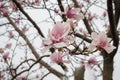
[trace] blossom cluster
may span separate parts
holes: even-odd
[[[106,52],[110,54],[116,48],[110,44],[110,40],[111,40],[111,38],[107,38],[107,35],[104,32],[102,32],[98,34],[94,32],[92,34],[91,36],[92,36],[93,39],[90,45],[88,46],[88,50],[89,50],[88,53],[89,53],[90,50],[92,52],[94,49],[100,50],[101,51],[105,50]],[[69,62],[69,60],[66,61],[66,60],[64,60],[64,56],[67,56],[68,54],[67,55],[64,55],[62,52],[55,52],[51,54],[51,57],[50,58],[51,58],[52,62],[56,62],[56,63],[68,63]],[[59,41],[57,42],[57,40],[56,39],[53,39],[53,42],[54,42],[54,40],[56,40],[56,42],[54,43],[51,42],[51,44],[47,44],[47,45],[54,45],[54,47],[58,48],[65,47],[66,46],[67,47],[67,45],[64,45],[64,44],[68,44],[67,42],[61,40],[61,42],[60,42]],[[94,65],[97,65],[98,62],[97,61],[96,57],[92,57],[88,60],[88,63],[86,64],[93,65],[94,64]],[[58,40],[61,38],[63,38],[63,37],[60,37]],[[45,41],[43,40],[43,42]],[[53,44],[56,44],[56,45]],[[56,45],[58,45],[56,46]],[[58,46],[60,46],[58,47]],[[66,52],[66,53],[68,53]],[[66,36],[67,36],[67,35]],[[58,37],[57,38],[58,38]],[[66,38],[66,37],[65,38]],[[47,43],[47,42],[46,42]],[[45,44],[45,43],[44,43]],[[62,44],[62,45],[61,44]]]
[[[74,20],[79,21],[80,19],[84,19],[84,17],[82,13],[81,11],[80,13],[80,9],[76,8],[71,8],[66,12],[66,16],[70,19],[69,20],[63,23],[64,22],[57,22],[53,27],[51,31],[49,28],[48,33],[48,34],[47,38],[42,38],[42,42],[43,46],[47,49],[47,48],[50,49],[55,49],[51,54],[51,58],[50,56],[51,61],[55,63],[55,62],[58,63],[67,63],[70,61],[68,60],[64,60],[64,56],[68,56],[71,50],[66,50],[66,47],[67,49],[70,45],[74,45],[71,43],[75,43],[76,41],[74,34],[75,32],[76,31],[72,30],[74,25],[75,26],[76,26],[74,22]],[[89,46],[82,51],[78,53],[82,53],[84,55],[89,55],[89,53],[94,53],[98,51],[105,51],[109,54],[117,47],[114,47],[111,43],[111,38],[108,38],[106,33],[105,32],[95,33],[97,32],[92,32],[91,35],[92,40]],[[97,65],[98,63],[97,59],[94,57],[93,57],[88,60],[87,64],[92,65],[90,64],[94,65]],[[63,54],[63,52],[65,53],[69,53],[67,55]],[[71,54],[76,54],[77,51],[76,49],[76,52],[75,52]],[[86,32],[84,31],[82,30],[82,32]],[[86,35],[88,34],[87,32]]]
[[[93,40],[90,45],[89,48],[89,50],[92,50],[96,48],[99,50],[104,49],[107,53],[111,53],[115,48],[114,46],[110,44],[111,38],[108,38],[106,34],[104,33],[106,32],[101,32],[98,34],[94,32],[91,34],[91,36]]]

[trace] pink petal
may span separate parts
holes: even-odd
[[[73,8],[72,10],[71,8],[71,13],[74,14],[75,14],[80,12],[80,8]]]
[[[116,47],[115,47],[110,44],[104,48],[107,53],[111,53]]]
[[[48,38],[49,39],[43,39],[42,41],[44,46],[45,45],[51,45],[52,43],[52,41]]]
[[[6,44],[5,48],[6,48],[10,49],[12,45],[13,44],[9,43],[7,44]]]
[[[99,35],[101,39],[105,39],[106,41],[107,37],[107,34],[106,36],[105,32],[100,32]]]
[[[63,36],[62,34],[62,38],[67,36],[69,33],[71,29],[70,24],[66,23],[65,23],[64,27],[65,25]]]
[[[95,40],[99,39],[99,37],[97,33],[93,32],[91,34],[92,39]]]
[[[74,16],[78,14],[80,11],[80,9],[78,8],[71,8],[73,9],[69,9],[66,14],[68,18],[74,18]]]
[[[9,55],[9,53],[4,53],[3,56],[4,59],[7,59]]]
[[[95,57],[90,57],[88,61],[89,65],[90,64],[96,65],[97,63],[97,61]]]
[[[49,33],[51,33],[49,35],[52,40],[56,42],[58,42],[68,35],[68,34],[70,31],[70,25],[66,23],[58,23],[60,22],[56,23],[51,32],[49,29]]]
[[[53,45],[57,48],[61,48],[67,46],[67,44],[63,42],[59,42],[61,43],[56,43]]]
[[[59,23],[56,23],[51,32],[49,31],[50,32],[50,36],[52,40],[59,41],[59,40],[63,33],[64,29],[64,25],[63,24],[58,22]]]
[[[92,44],[90,44],[88,48],[88,51],[93,51],[94,50],[96,46]]]
[[[51,54],[50,58],[52,62],[56,63],[54,62],[59,63],[63,63],[63,62],[67,63],[71,62],[69,60],[65,60],[63,59],[65,55],[66,57],[66,54],[62,54],[61,52],[53,52],[55,53]]]
[[[57,63],[62,62],[62,54],[60,53],[53,53],[53,55],[52,53],[50,57],[52,62],[59,62]]]

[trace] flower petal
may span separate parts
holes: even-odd
[[[54,46],[57,48],[59,48],[67,46],[67,44],[63,42],[59,43],[55,43]]]

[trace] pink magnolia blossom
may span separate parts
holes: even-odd
[[[23,34],[24,33],[28,31],[28,29],[25,24],[23,28],[22,29]]]
[[[13,38],[14,36],[13,32],[11,31],[10,31],[8,36],[9,38]]]
[[[77,20],[82,19],[84,18],[83,14],[80,12],[80,8],[72,8],[68,10],[66,14],[68,18]]]
[[[105,17],[107,16],[107,12],[105,12],[107,11],[103,12],[102,16]]]
[[[94,68],[95,66],[100,64],[101,63],[100,56],[90,55],[88,56],[84,57],[86,58],[81,59],[81,61],[82,65],[83,65],[90,68]]]
[[[12,45],[12,43],[7,43],[9,44],[6,44],[5,48],[6,48],[10,49]]]
[[[36,5],[40,5],[41,1],[42,0],[35,0],[34,3]]]
[[[43,44],[49,46],[55,47],[58,48],[67,46],[67,45],[69,41],[69,36],[68,35],[71,29],[70,25],[67,23],[63,23],[57,22],[59,23],[56,23],[52,30],[49,30],[48,33],[49,33],[48,38],[43,38],[42,41],[43,39]]]
[[[97,59],[94,57],[90,57],[88,61],[88,64],[92,65],[90,64],[94,65],[98,64]]]
[[[50,57],[51,61],[54,63],[64,63],[62,62],[69,63],[71,61],[68,60],[64,60],[63,58],[68,54],[63,54],[60,52],[54,52]]]
[[[3,54],[3,58],[6,60],[9,56],[9,53],[8,52]]]
[[[103,32],[101,32],[98,34],[94,32],[91,34],[91,36],[93,40],[89,47],[89,50],[93,50],[96,46],[98,49],[104,49],[107,53],[111,53],[115,48],[114,46],[110,44],[110,42],[111,38],[108,38],[106,34]]]
[[[18,80],[27,80],[24,76],[20,76],[19,78],[18,76]]]
[[[59,41],[63,40],[63,38],[65,38],[68,34],[70,30],[70,25],[67,24],[65,25],[61,23],[57,23],[52,30],[53,31],[49,31],[50,33],[50,38],[56,43],[57,42],[61,42]]]
[[[4,5],[6,4],[1,2],[0,5],[0,13],[1,11],[0,15],[2,13],[3,16],[5,16],[9,14],[9,13],[6,6]]]
[[[9,6],[12,10],[14,12],[18,11],[18,10],[13,2],[10,2]]]
[[[12,2],[11,1],[9,5],[11,9],[12,7],[12,9],[15,8],[15,4]]]
[[[5,74],[2,72],[0,72],[0,79],[2,79],[3,78]]]

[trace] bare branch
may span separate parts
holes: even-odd
[[[108,16],[110,25],[110,29],[113,41],[113,45],[117,48],[113,51],[115,52],[113,54],[114,56],[118,48],[119,40],[117,31],[115,21],[113,14],[113,11],[112,0],[107,0],[107,4],[108,12]]]
[[[27,71],[30,71],[30,69],[39,62],[41,61],[42,58],[44,58],[44,57],[49,57],[49,55],[46,55],[39,58],[35,63],[34,63],[29,68],[20,72],[20,73],[16,74],[15,76],[13,76],[12,80],[14,80],[18,76]],[[19,67],[22,63],[25,63],[23,62],[20,64]],[[25,61],[25,62],[27,62]],[[17,69],[17,68],[16,69]]]
[[[114,0],[115,10],[115,19],[116,26],[117,28],[118,24],[120,16],[120,0]]]
[[[82,35],[78,33],[77,33],[74,35],[84,40],[89,43],[91,43],[92,40],[83,35]]]
[[[38,32],[43,38],[44,36],[42,32],[39,27],[33,20],[24,10],[20,4],[17,0],[12,0],[16,5],[19,9],[27,18],[34,26]]]
[[[10,23],[2,23],[4,24],[0,24],[0,26],[3,26],[8,24]]]
[[[82,65],[81,67],[75,68],[74,75],[74,80],[84,80],[84,78],[85,66]]]
[[[40,79],[42,80],[47,76],[51,73],[50,72],[46,74]]]
[[[61,0],[57,0],[58,2],[59,7],[62,13],[63,12],[64,13],[64,8],[62,4]],[[65,14],[63,14],[62,15],[63,22],[64,21],[68,20],[67,19]]]

